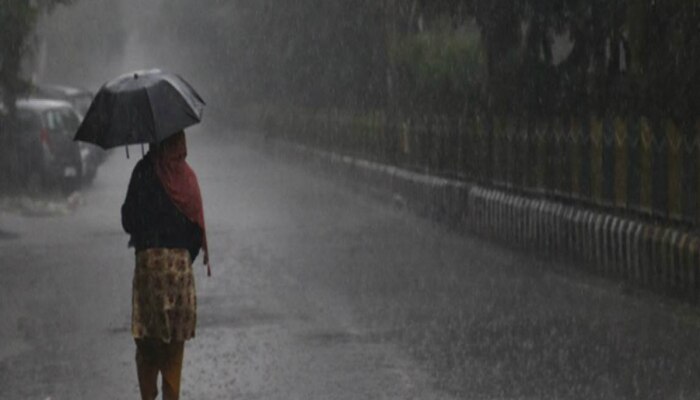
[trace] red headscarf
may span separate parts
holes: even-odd
[[[176,207],[190,220],[200,227],[203,235],[202,248],[204,252],[203,260],[207,267],[208,276],[211,276],[209,257],[201,193],[197,178],[194,172],[185,160],[187,154],[186,139],[182,131],[167,138],[156,147],[154,160],[156,172],[163,186]]]

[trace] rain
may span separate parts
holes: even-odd
[[[182,399],[700,399],[700,2],[582,0],[0,0],[0,400],[114,399],[140,398],[143,380],[138,287],[150,249],[183,256],[197,293],[194,337],[186,337],[179,391]],[[184,130],[186,161],[197,178],[168,177],[171,160],[164,158],[178,132]],[[148,222],[173,212],[195,247],[169,230],[154,234]],[[140,178],[155,201],[148,216],[131,195]],[[182,298],[166,306],[165,325],[175,333],[173,308]],[[201,193],[202,222],[192,210],[192,193]],[[173,398],[158,379],[158,398]],[[135,203],[138,219],[125,216]]]

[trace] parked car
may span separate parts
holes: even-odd
[[[79,145],[73,141],[73,137],[80,124],[80,117],[71,104],[65,101],[38,99],[25,99],[16,101],[17,116],[17,126],[14,130],[21,153],[26,155],[23,159],[22,171],[28,187],[33,191],[49,187],[58,187],[70,191],[79,187],[83,174],[83,162]]]
[[[52,85],[40,84],[33,87],[29,94],[29,97],[34,98],[41,98],[63,100],[71,103],[78,113],[83,116],[86,114],[94,96],[92,92],[84,89],[60,85]]]
[[[92,92],[84,89],[61,85],[56,85],[38,84],[33,87],[29,94],[30,98],[42,98],[59,100],[63,100],[69,102],[79,114],[81,121],[83,117],[87,112],[94,96]],[[93,145],[81,143],[80,146],[83,163],[83,181],[87,183],[91,182],[94,178],[100,165],[106,157],[106,152],[102,149]]]
[[[104,159],[105,152],[100,148],[92,144],[82,142],[78,142],[80,150],[82,165],[82,182],[88,184],[94,180],[100,165]]]

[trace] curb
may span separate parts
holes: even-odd
[[[514,248],[531,251],[549,257],[564,259],[602,276],[623,281],[693,302],[700,300],[700,238],[698,234],[674,228],[651,224],[641,220],[616,216],[608,213],[564,204],[552,200],[532,198],[464,182],[412,172],[396,167],[313,149],[301,145],[275,141],[276,149],[299,160],[322,166],[324,171],[334,171],[373,186],[389,191],[403,200],[410,209],[456,228],[464,228],[474,233]]]

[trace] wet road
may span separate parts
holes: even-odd
[[[213,278],[207,278],[200,258],[196,264],[199,311],[198,336],[186,346],[183,386],[184,399],[700,399],[700,319],[695,311],[580,274],[565,273],[567,266],[554,266],[445,229],[302,168],[195,132],[190,141],[190,159],[202,183],[212,252]],[[119,225],[119,210],[133,163],[118,152],[109,159],[74,211],[58,208],[41,217],[10,206],[0,213],[0,399],[137,399],[133,343],[129,333],[130,285],[134,258]]]

